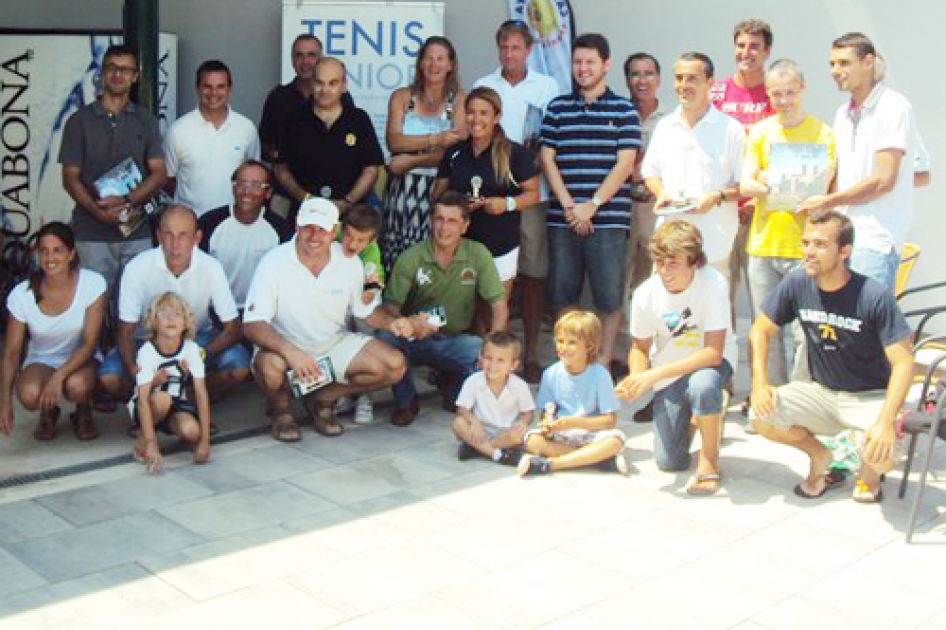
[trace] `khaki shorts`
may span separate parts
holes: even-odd
[[[765,422],[781,429],[789,429],[794,426],[804,427],[813,434],[834,436],[849,428],[858,431],[866,431],[876,422],[884,403],[886,390],[876,390],[852,393],[831,390],[818,383],[794,381],[777,389],[776,408],[771,416],[763,420],[753,416],[754,422]]]
[[[324,342],[310,349],[304,349],[311,358],[326,355],[330,358],[335,376],[335,383],[348,384],[346,376],[353,360],[372,339],[372,337],[360,333],[342,332],[335,335]],[[255,372],[256,358],[261,349],[255,346],[252,364]]]
[[[518,264],[519,274],[532,278],[543,279],[548,276],[548,242],[546,220],[546,211],[549,202],[543,202],[522,211],[520,234],[520,250]]]

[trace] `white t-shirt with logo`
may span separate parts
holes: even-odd
[[[723,357],[735,371],[738,364],[738,349],[735,336],[732,330],[728,283],[724,276],[712,267],[704,266],[695,270],[693,280],[687,289],[679,293],[669,293],[658,275],[651,276],[634,292],[631,307],[630,333],[633,338],[642,339],[652,338],[651,355],[651,366],[658,367],[681,360],[705,347],[705,335],[707,331],[726,330],[726,338],[723,349]],[[655,385],[654,390],[658,391],[674,383],[679,377],[662,380]]]

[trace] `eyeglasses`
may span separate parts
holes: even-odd
[[[260,191],[270,189],[270,184],[263,182],[243,180],[236,180],[234,184],[236,188],[253,191]]]
[[[104,65],[104,72],[107,74],[118,74],[128,76],[135,73],[138,69],[135,67],[125,66],[121,66],[113,63],[109,63]]]
[[[170,310],[158,310],[156,314],[157,319],[163,320],[180,319],[184,319],[184,314],[182,311]]]

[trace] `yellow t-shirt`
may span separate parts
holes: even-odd
[[[765,199],[758,199],[747,242],[747,251],[751,256],[766,257],[803,258],[801,239],[806,218],[790,211],[768,211],[765,206]],[[820,143],[827,145],[827,164],[830,169],[835,169],[835,140],[833,130],[826,124],[808,115],[800,125],[785,130],[776,115],[756,123],[750,130],[744,159],[750,160],[762,170],[769,169],[770,146],[775,143],[789,142]]]

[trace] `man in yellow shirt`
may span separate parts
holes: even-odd
[[[776,115],[756,123],[749,132],[740,185],[741,195],[756,198],[756,207],[747,242],[748,276],[751,290],[753,318],[758,317],[762,304],[786,275],[800,264],[803,254],[801,238],[807,215],[797,212],[798,205],[810,196],[825,194],[835,175],[835,142],[833,132],[829,126],[806,113],[802,104],[805,87],[804,75],[793,61],[782,59],[773,63],[767,73],[765,83],[767,92]],[[788,369],[784,351],[782,333],[778,332],[778,341],[769,345],[767,373],[772,384],[785,384],[788,379]]]

